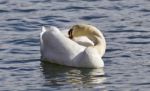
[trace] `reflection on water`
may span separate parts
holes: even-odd
[[[53,87],[57,87],[58,89],[58,86],[70,85],[74,86],[83,87],[89,87],[90,89],[90,86],[93,87],[93,85],[97,85],[101,86],[99,85],[104,82],[106,79],[105,75],[104,74],[104,70],[102,69],[92,69],[76,68],[63,66],[55,64],[52,64],[47,62],[43,62],[41,63],[42,69],[42,71],[47,82],[46,85],[52,86]]]

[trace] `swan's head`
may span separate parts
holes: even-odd
[[[83,24],[79,24],[77,25],[71,26],[73,27],[69,30],[68,35],[69,33],[69,38],[73,39],[73,41],[76,37],[85,36],[89,39],[91,40],[94,45],[93,48],[96,48],[102,57],[104,55],[106,47],[106,43],[105,39],[103,35],[100,31],[100,30],[95,27],[91,25]]]
[[[72,27],[69,31],[68,33],[69,37],[69,38],[73,39],[74,37],[85,36],[89,36],[93,35],[91,36],[95,35],[100,37],[99,32],[99,30],[95,27],[91,25],[83,24],[79,24],[72,26]]]

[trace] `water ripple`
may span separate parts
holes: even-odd
[[[26,13],[27,11],[27,13],[36,11],[36,9],[13,9],[14,12],[21,12]]]
[[[134,41],[130,42],[126,42],[126,43],[131,44],[136,44],[134,45],[139,44],[150,44],[150,41],[143,42],[141,41],[139,42]]]
[[[0,13],[10,12],[7,10],[2,10],[1,8]]]
[[[138,11],[145,12],[150,12],[150,9],[142,9]]]
[[[147,33],[149,32],[144,30],[140,30],[128,29],[115,29],[117,30],[112,30],[107,32],[116,33],[126,32],[133,33],[137,33],[135,32],[143,33]]]
[[[103,15],[105,16],[99,15],[100,16],[96,15],[98,16],[88,15],[90,16],[85,16],[81,17],[81,19],[88,20],[96,19],[107,18],[108,16]]]
[[[150,55],[149,51],[150,47],[150,34],[149,30],[150,18],[150,11],[149,6],[150,0],[130,0],[126,1],[120,0],[82,0],[78,1],[74,0],[0,0],[0,11],[1,15],[0,20],[1,20],[0,25],[0,67],[0,90],[5,91],[28,91],[32,90],[39,91],[61,91],[59,90],[66,91],[76,90],[85,91],[121,91],[125,90],[136,91],[149,91],[150,73],[150,61],[149,63]],[[46,26],[53,25],[57,26],[62,29],[73,25],[80,22],[94,25],[101,29],[104,34],[106,38],[107,44],[107,49],[105,54],[103,58],[105,65],[104,69],[81,69],[75,68],[40,62],[40,44],[39,37],[41,30],[41,26]]]
[[[15,45],[25,45],[34,46],[38,46],[39,44],[39,39],[32,38],[29,38],[25,39],[17,39],[5,42],[8,43],[13,43]]]

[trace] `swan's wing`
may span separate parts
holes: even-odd
[[[55,61],[60,60],[57,62],[56,63],[64,64],[59,62],[66,62],[67,60],[71,60],[73,58],[81,52],[84,51],[85,47],[80,45],[66,37],[61,33],[59,29],[55,27],[51,27],[50,29],[45,31],[46,30],[42,31],[40,38],[42,39],[40,39],[41,41],[41,52],[42,56],[43,56],[48,59],[51,60],[57,60]]]
[[[67,37],[69,37],[68,34],[69,29],[63,29],[65,30],[61,30],[62,34]]]
[[[99,68],[104,67],[104,63],[101,57],[96,49],[91,46],[92,47],[87,47],[82,54],[75,57],[75,64],[78,66],[76,67],[80,67],[95,68]]]

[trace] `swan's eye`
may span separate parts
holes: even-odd
[[[73,36],[72,33],[73,29],[70,29],[68,33],[70,39],[71,38],[72,40]]]

